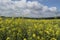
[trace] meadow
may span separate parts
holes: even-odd
[[[35,19],[31,19],[17,18],[13,18],[15,17],[9,18],[4,18],[0,17],[0,40],[60,40],[60,19],[40,19],[42,20],[38,19],[39,20]]]

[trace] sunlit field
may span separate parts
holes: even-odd
[[[38,19],[39,20],[35,19],[29,19],[17,18],[11,17],[13,18],[4,18],[0,17],[0,40],[60,40],[60,19],[40,19],[42,20]]]

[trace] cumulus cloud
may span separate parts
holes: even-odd
[[[7,16],[12,17],[10,16],[18,17],[22,16],[29,17],[51,17],[56,16],[57,10],[57,8],[55,7],[50,7],[50,8],[47,6],[43,5],[37,1],[34,1],[30,2],[32,1],[22,0],[18,1],[6,0],[0,0],[0,16]]]

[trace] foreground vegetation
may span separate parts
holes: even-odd
[[[34,19],[30,19],[16,18],[11,17],[13,18],[4,18],[0,17],[0,40],[60,40],[60,19],[54,19],[48,20],[50,19],[44,20],[45,19],[39,20],[41,19],[38,20]]]

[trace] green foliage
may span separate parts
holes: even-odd
[[[46,20],[41,20],[29,19],[15,18],[11,17],[13,18],[1,18],[0,16],[0,40],[60,40],[60,19]]]

